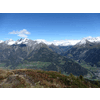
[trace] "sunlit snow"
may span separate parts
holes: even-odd
[[[47,41],[43,39],[32,40],[35,41],[38,43],[44,43],[48,45],[55,44],[53,45],[60,46],[65,46],[74,45],[79,44],[77,45],[86,44],[86,40],[88,40],[90,42],[100,42],[100,37],[94,37],[88,36],[90,37],[85,37],[81,40],[66,40],[68,39],[62,40],[56,40],[49,42],[51,41]],[[0,43],[4,43],[3,42],[6,44],[10,45],[17,44],[22,44],[20,43],[27,44],[29,42],[30,44],[29,40],[31,40],[27,38],[21,39],[23,38],[19,39],[16,41],[14,41],[11,39],[4,41],[0,40]]]

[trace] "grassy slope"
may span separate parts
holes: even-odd
[[[40,70],[24,69],[19,69],[15,70],[0,70],[0,87],[3,88],[90,88],[88,87],[92,88],[96,88],[100,87],[99,83],[97,81],[95,85],[89,82],[84,80],[82,76],[78,77],[75,77],[75,76],[71,74],[68,76],[66,76],[55,71],[44,71]]]

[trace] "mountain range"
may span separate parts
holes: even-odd
[[[88,36],[90,37],[86,37],[81,40],[63,40],[57,41],[59,40],[54,40],[53,42],[49,42],[45,40],[41,39],[33,40],[27,38],[21,39],[23,38],[16,40],[18,41],[15,41],[11,39],[4,41],[0,40],[0,43],[4,43],[8,45],[19,44],[24,43],[22,44],[26,44],[31,40],[32,41],[36,41],[38,43],[42,43],[40,42],[47,44],[48,45],[52,45],[52,44],[56,46],[70,46],[68,45],[73,46],[77,44],[82,45],[80,44],[85,44],[86,42],[86,40],[92,43],[96,43],[100,42],[100,37],[94,37]]]
[[[91,42],[87,40],[86,39],[85,43],[81,44],[81,42],[78,43],[69,50],[64,53],[64,56],[68,56],[67,57],[78,61],[79,63],[82,59],[83,60],[88,63],[92,66],[93,66],[97,65],[95,66],[100,67],[100,61],[99,63],[100,59],[100,42]]]
[[[66,74],[74,73],[72,74],[77,75],[85,75],[89,72],[84,68],[79,65],[79,64],[68,58],[64,57],[59,54],[58,54],[55,52],[44,43],[38,43],[37,41],[33,41],[29,39],[19,39],[21,40],[17,40],[14,44],[14,41],[12,44],[12,40],[2,42],[1,44],[0,42],[0,67],[12,69],[18,69],[22,68],[33,69],[40,69],[50,71],[50,70],[57,71],[61,71],[61,73]]]
[[[63,46],[57,46],[53,44],[49,45],[46,44],[42,42],[35,41],[28,39],[20,39],[15,42],[12,40],[5,41],[0,43],[0,67],[2,67],[5,69],[12,69],[10,70],[0,70],[0,88],[99,88],[100,86],[99,82],[97,81],[91,81],[82,77],[87,75],[89,71],[85,68],[80,65],[81,64],[74,62],[76,61],[81,62],[81,60],[83,60],[87,62],[93,62],[91,58],[92,56],[94,61],[99,61],[99,55],[100,43],[95,41],[91,42],[86,39],[84,39],[85,42],[83,42],[83,40],[77,43],[76,45],[72,46],[73,45]],[[97,59],[95,58],[98,57]]]
[[[66,75],[71,73],[77,76],[82,75],[87,75],[90,70],[88,70],[79,63],[85,62],[85,64],[90,65],[93,67],[97,66],[98,68],[100,64],[99,59],[100,61],[100,55],[99,51],[100,45],[100,37],[93,38],[91,37],[86,37],[88,38],[84,38],[76,43],[73,44],[73,45],[67,41],[67,45],[63,45],[65,44],[63,43],[59,45],[56,45],[52,43],[46,43],[46,41],[35,40],[27,39],[28,38],[22,39],[22,38],[16,41],[13,41],[12,39],[4,41],[0,41],[0,67],[4,68],[15,69],[25,68],[30,69],[40,69],[48,71],[52,70],[55,71],[62,71],[60,72]],[[69,43],[69,46],[68,44]]]

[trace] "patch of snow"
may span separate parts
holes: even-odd
[[[16,44],[14,43],[16,42],[11,39],[7,40],[3,42],[9,45],[11,45]]]
[[[5,41],[0,40],[0,43],[3,43]]]

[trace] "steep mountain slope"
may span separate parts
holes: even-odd
[[[50,70],[57,71],[61,71],[63,73],[68,74],[73,73],[75,75],[85,75],[89,72],[84,68],[83,68],[78,64],[71,60],[56,53],[49,48],[46,44],[42,43],[38,43],[35,41],[28,40],[28,43],[26,44],[22,44],[24,43],[18,44],[8,45],[4,43],[1,43],[0,46],[0,66],[3,67],[3,66],[11,69],[26,68],[37,69],[41,69],[49,71]]]
[[[88,63],[92,66],[93,66],[97,65],[95,66],[100,67],[100,61],[99,63],[100,59],[100,43],[92,43],[87,40],[86,39],[85,44],[81,44],[80,46],[80,43],[77,44],[65,53],[64,56],[68,56],[66,57],[71,58],[78,61],[83,60]]]
[[[100,87],[100,83],[96,81],[95,81],[91,83],[91,81],[87,80],[85,80],[82,76],[76,77],[75,76],[71,74],[68,76],[63,75],[58,72],[54,71],[44,71],[40,70],[24,69],[20,69],[18,70],[0,70],[0,88],[98,88]]]
[[[4,43],[0,43],[0,61],[1,63],[5,63],[5,66],[15,67],[16,66],[26,58],[33,50],[35,50],[39,49],[41,46],[46,45],[41,43],[39,44],[35,41],[31,41],[31,40],[26,44],[18,44],[8,45]]]
[[[30,53],[28,57],[24,59],[26,60],[23,61],[28,61],[27,63],[31,62],[35,62],[37,61],[39,63],[38,61],[43,62],[48,64],[48,66],[44,65],[43,67],[38,67],[41,69],[49,71],[49,70],[58,71],[62,71],[60,72],[69,74],[72,73],[72,74],[80,76],[78,75],[85,75],[87,74],[87,70],[83,68],[78,64],[71,60],[56,53],[51,50],[47,47],[41,47],[40,49],[35,52],[35,53],[34,55],[34,51]],[[36,64],[34,67],[32,65],[31,69],[32,67],[37,69]],[[34,63],[33,64],[34,66]]]

